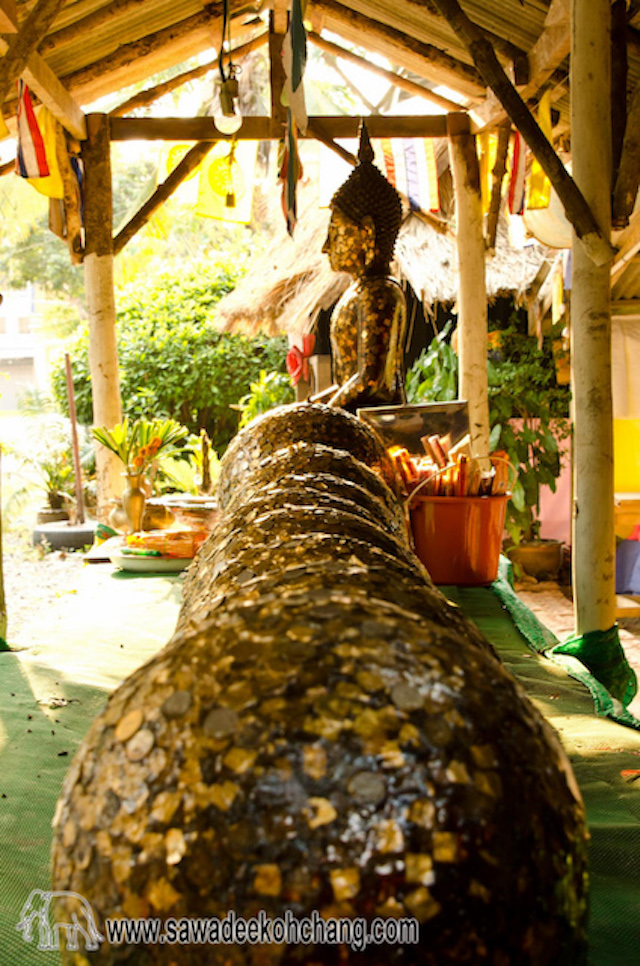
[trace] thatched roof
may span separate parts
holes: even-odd
[[[254,262],[235,290],[217,304],[216,324],[222,331],[233,332],[300,335],[310,330],[320,310],[330,308],[350,283],[346,274],[331,272],[326,254],[322,254],[329,216],[329,210],[310,207],[301,217],[294,241],[284,233],[277,235],[264,256]],[[454,234],[441,232],[414,214],[410,214],[402,225],[396,246],[394,275],[408,281],[427,309],[439,302],[454,301],[457,295],[457,251]],[[546,258],[546,249],[536,243],[519,250],[509,245],[507,228],[502,224],[498,237],[495,254],[487,258],[486,279],[489,299],[504,294],[523,295]]]

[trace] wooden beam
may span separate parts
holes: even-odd
[[[626,0],[613,0],[611,11],[611,103],[612,147],[612,159],[613,183],[616,184],[622,153],[626,127],[627,111],[627,83],[628,71],[627,48],[627,5]],[[628,222],[624,221],[621,227]]]
[[[579,635],[597,631],[609,631],[615,625],[615,553],[613,411],[611,376],[610,270],[608,265],[595,265],[587,256],[583,247],[574,242],[572,253],[571,336],[571,384],[573,403],[573,468],[574,494],[572,554],[575,631]],[[572,0],[571,106],[572,159],[574,175],[607,234],[610,226],[611,208],[611,104],[610,46],[611,0]]]
[[[86,238],[84,268],[89,328],[89,362],[91,375],[94,424],[111,428],[122,420],[116,335],[116,314],[113,281],[112,195],[110,152],[109,119],[107,115],[91,114],[87,117],[88,137],[82,148],[85,173],[84,209]],[[96,445],[96,467],[98,518],[105,522],[110,508],[109,500],[122,492],[121,462],[103,446]]]
[[[495,163],[492,174],[493,179],[490,203],[487,216],[486,247],[492,253],[495,248],[497,230],[502,198],[502,188],[506,170],[508,149],[511,129],[509,123],[503,123],[499,128]]]
[[[599,265],[607,264],[612,259],[614,251],[606,235],[600,228],[587,202],[535,120],[520,95],[506,75],[491,46],[476,26],[466,15],[456,0],[434,0],[435,4],[466,45],[480,73],[499,99],[507,113],[531,149],[556,191],[563,205],[566,215],[592,260]]]
[[[79,106],[51,69],[35,50],[36,42],[31,48],[22,67],[19,72],[31,90],[71,134],[80,141],[86,138],[86,124],[84,114]],[[0,54],[5,53],[4,57],[0,62],[0,77],[2,69],[10,55],[12,50],[4,39],[0,37]],[[22,63],[22,55],[16,62],[14,50],[13,58],[14,62],[13,67],[9,64],[5,70],[11,72]],[[0,104],[2,104],[9,88],[5,88],[2,94],[2,80],[0,79]],[[40,21],[39,34],[43,27]],[[9,87],[16,78],[9,81]],[[15,115],[15,101],[12,111]],[[23,25],[25,30],[28,22]],[[16,43],[20,42],[18,36]]]
[[[640,83],[635,89],[628,114],[623,143],[622,152],[613,194],[613,211],[612,222],[614,229],[622,228],[629,224],[629,220],[635,204],[640,178]]]
[[[117,255],[142,227],[150,220],[153,215],[175,191],[179,186],[198,166],[212,148],[211,141],[201,141],[194,145],[163,182],[117,234],[114,238],[114,254]]]
[[[394,72],[378,66],[370,62],[348,50],[323,38],[318,34],[312,31],[307,33],[308,40],[320,49],[326,52],[356,65],[386,80],[397,87],[415,96],[420,96],[429,102],[445,108],[449,111],[458,111],[462,105],[433,92],[419,84]]]
[[[460,375],[460,398],[467,400],[469,413],[469,428],[472,450],[480,456],[487,457],[489,452],[489,423],[488,378],[486,361],[488,316],[485,277],[485,248],[479,167],[475,137],[469,133],[452,136],[449,143],[456,204],[458,267],[458,348]]]
[[[28,58],[38,47],[58,13],[65,0],[38,0],[26,19],[16,34],[9,40],[6,51],[0,62],[0,104],[3,103],[11,87],[22,74],[27,64]]]
[[[96,11],[60,29],[49,32],[38,48],[42,54],[54,51],[78,39],[86,36],[88,38],[106,24],[113,22],[115,18],[120,18],[136,9],[141,9],[146,0],[111,0],[113,1],[101,7]]]
[[[212,118],[208,117],[182,118],[147,118],[115,117],[111,119],[111,137],[113,141],[136,140],[147,140],[214,141],[235,138],[239,140],[277,140],[282,134],[273,130],[270,117],[250,116],[244,118],[242,126],[238,132],[231,136],[222,135],[214,128]],[[370,137],[442,137],[447,135],[447,116],[379,116],[366,117]],[[318,119],[327,135],[332,138],[357,138],[360,118],[344,116],[323,116]],[[449,115],[459,125],[468,129],[468,119],[465,113]]]
[[[622,275],[635,256],[640,250],[640,212],[633,216],[630,220],[629,226],[617,236],[616,241],[618,249],[614,258],[611,270],[611,277],[612,285],[619,281]]]
[[[387,26],[333,0],[314,0],[314,8],[318,8],[324,15],[326,29],[338,33],[348,41],[360,45],[365,41],[368,48],[380,52],[399,65],[419,73],[426,78],[449,85],[466,97],[473,98],[483,95],[485,86],[475,67],[458,60],[435,46],[415,39],[403,32]]]
[[[524,101],[536,99],[541,89],[553,75],[560,64],[568,57],[570,48],[570,0],[552,0],[545,21],[545,27],[527,56],[528,66],[528,78],[525,84],[519,87],[520,95]],[[477,132],[493,127],[508,116],[498,99],[492,101],[486,105],[482,105],[474,110],[474,115],[478,120]]]
[[[156,72],[210,47],[219,45],[221,24],[222,2],[209,3],[204,10],[164,29],[159,30],[135,41],[119,46],[113,53],[80,69],[60,76],[70,90],[82,92],[85,98],[93,98],[113,91],[119,85],[125,87]],[[218,32],[212,39],[212,27]]]
[[[12,34],[17,32],[18,18],[16,0],[0,0],[0,33],[5,34]]]
[[[278,139],[284,136],[287,119],[287,111],[282,102],[282,95],[286,78],[283,61],[282,50],[286,29],[280,33],[276,28],[276,21],[281,27],[286,21],[286,10],[281,9],[281,5],[277,5],[275,10],[270,12],[268,41],[269,47],[270,81],[271,116],[273,137]]]
[[[163,96],[190,81],[205,75],[215,69],[218,65],[218,58],[179,74],[162,83],[133,95],[110,112],[110,117],[119,117],[127,115],[132,110],[147,106]],[[230,51],[231,58],[235,61],[267,43],[267,33],[263,32],[246,43],[234,48]]]

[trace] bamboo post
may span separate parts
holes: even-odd
[[[572,386],[575,416],[574,426],[573,589],[577,634],[610,629],[615,624],[615,561],[611,360],[610,264],[597,266],[589,257],[574,233],[571,320],[571,352]],[[571,105],[572,156],[574,177],[596,218],[605,239],[610,234],[611,160],[610,88],[610,0],[572,0]]]
[[[459,397],[468,402],[471,445],[476,454],[483,456],[489,453],[489,418],[487,362],[487,304],[485,280],[485,248],[479,167],[474,136],[467,133],[450,135],[449,143],[456,203],[456,231],[459,275],[458,308]]]
[[[7,614],[4,584],[3,553],[2,538],[2,456],[3,449],[0,443],[0,650],[7,649]]]
[[[92,114],[87,117],[88,139],[83,145],[83,157],[85,165],[85,285],[89,322],[90,356],[94,424],[112,427],[122,419],[115,324],[116,316],[113,280],[112,202],[109,120],[104,114]],[[98,520],[104,520],[107,516],[109,499],[120,494],[122,490],[121,465],[117,457],[98,444],[96,450]]]
[[[69,353],[65,353],[65,368],[67,395],[71,425],[72,443],[72,450],[74,469],[76,500],[76,513],[77,523],[81,524],[85,522],[84,506],[82,484],[82,477],[77,430],[77,422],[74,387],[71,364]]]

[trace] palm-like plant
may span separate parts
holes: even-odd
[[[123,463],[128,474],[142,474],[160,456],[170,456],[177,452],[178,446],[188,435],[188,429],[173,419],[137,420],[131,424],[126,417],[123,422],[110,429],[99,427],[92,429],[94,438],[117,456]]]

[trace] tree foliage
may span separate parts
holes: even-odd
[[[259,379],[261,370],[283,370],[286,351],[285,340],[222,334],[213,328],[216,302],[236,283],[230,266],[203,263],[181,274],[165,275],[146,289],[131,291],[121,299],[118,314],[118,341],[123,415],[132,418],[174,418],[197,434],[204,427],[218,452],[223,450],[238,427],[238,412],[231,408],[250,390],[250,384]],[[79,422],[89,424],[92,420],[88,351],[88,334],[85,329],[70,349]],[[64,368],[60,362],[54,369],[53,388],[59,404],[66,408]]]

